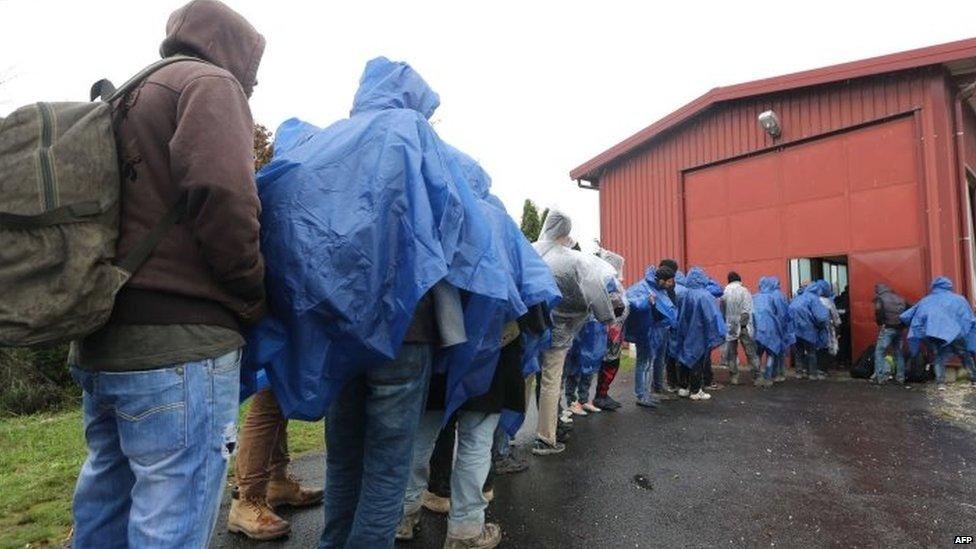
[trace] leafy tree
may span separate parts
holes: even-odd
[[[533,201],[526,199],[523,206],[523,210],[521,222],[521,229],[523,233],[530,242],[534,242],[538,239],[542,226],[538,214],[537,208]]]
[[[257,172],[272,159],[273,153],[273,133],[261,124],[255,124],[254,141],[254,148],[255,170]]]
[[[540,228],[541,233],[541,229],[544,225],[549,213],[549,208],[546,208],[543,212],[540,218],[539,224]]]

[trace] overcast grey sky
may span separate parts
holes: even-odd
[[[912,2],[788,1],[644,2],[519,2],[501,1],[321,2],[229,0],[229,4],[250,19],[269,41],[252,104],[255,119],[272,129],[293,115],[322,126],[347,116],[361,71],[367,59],[380,55],[411,63],[441,95],[442,105],[434,117],[439,135],[479,160],[493,178],[495,191],[518,218],[524,198],[564,209],[574,217],[578,239],[587,245],[599,232],[597,193],[578,189],[568,176],[569,170],[713,87],[976,36],[976,4],[973,0]],[[90,83],[105,76],[119,83],[156,57],[168,14],[184,0],[92,0],[86,1],[0,0],[0,72],[13,78],[0,88],[0,117],[19,106],[39,100],[85,100]]]

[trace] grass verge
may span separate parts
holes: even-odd
[[[42,547],[64,541],[71,527],[71,502],[75,481],[86,454],[82,428],[82,415],[80,409],[58,413],[4,418],[0,418],[0,548]],[[321,422],[311,423],[292,420],[288,428],[291,452],[295,455],[324,448],[324,432]],[[245,403],[240,412],[241,420],[249,407]]]

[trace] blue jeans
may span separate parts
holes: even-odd
[[[896,368],[896,379],[898,383],[903,383],[905,379],[905,364],[904,357],[901,350],[901,340],[902,330],[898,328],[893,328],[885,326],[880,329],[876,345],[875,354],[875,372],[873,378],[881,381],[886,380],[889,373],[889,368],[885,356],[888,349],[891,348],[894,357]]]
[[[400,519],[404,494],[410,471],[410,458],[419,421],[425,404],[432,364],[432,349],[428,344],[404,344],[396,360],[370,367],[365,373],[348,381],[329,408],[325,429],[327,444],[324,506],[325,524],[319,548],[393,548],[396,528]]]
[[[970,374],[970,379],[976,380],[976,366],[972,355],[966,348],[965,342],[961,339],[958,339],[949,345],[939,347],[936,352],[936,356],[934,365],[936,376],[936,380],[938,384],[944,384],[946,375],[945,365],[949,358],[954,355],[960,357],[963,363],[967,368]]]
[[[660,392],[664,390],[663,384],[664,380],[665,368],[663,352],[653,349],[647,343],[637,343],[636,348],[635,379],[635,395],[638,400],[647,399],[653,400],[651,389]]]
[[[577,401],[584,404],[590,401],[589,393],[592,382],[593,374],[587,374],[578,373],[568,375],[564,377],[564,385],[567,407]]]
[[[766,365],[764,371],[764,379],[771,380],[778,376],[783,374],[785,360],[783,354],[777,355],[772,352],[761,345],[757,345],[757,353],[759,358],[766,357]]]
[[[493,460],[498,460],[511,454],[511,449],[510,444],[511,438],[505,430],[498,426],[496,428],[493,436],[492,453]]]
[[[469,538],[480,534],[484,525],[484,513],[489,503],[483,493],[483,488],[491,467],[491,449],[500,414],[460,410],[457,417],[457,452],[451,476],[451,508],[448,520],[448,536],[458,538]],[[421,497],[428,484],[429,462],[443,419],[443,411],[427,411],[421,419],[412,453],[412,466],[403,504],[403,512],[408,515],[419,512],[422,504]]]
[[[220,504],[229,458],[236,444],[236,420],[239,401],[240,350],[219,357],[152,370],[115,373],[87,371],[74,366],[72,376],[83,388],[84,426],[88,455],[77,480],[73,503],[74,547],[207,548]]]
[[[797,339],[794,349],[799,362],[799,366],[804,367],[807,374],[811,376],[819,374],[817,358],[817,349],[813,344],[801,339]],[[804,371],[797,367],[798,373]]]

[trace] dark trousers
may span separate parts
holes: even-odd
[[[678,378],[679,387],[689,390],[693,395],[703,388],[703,373],[702,362],[697,362],[691,369],[679,364],[678,373]]]
[[[705,387],[710,386],[713,382],[714,377],[710,353],[708,353],[702,360],[700,366],[700,370],[702,374],[702,385]]]

